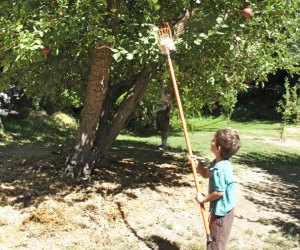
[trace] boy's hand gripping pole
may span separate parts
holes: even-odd
[[[171,30],[168,24],[166,24],[161,28],[159,29],[158,34],[159,41],[161,50],[167,57],[168,61],[168,65],[173,86],[179,111],[182,127],[188,152],[190,164],[191,164],[194,180],[197,192],[198,193],[200,192],[199,181],[198,183],[197,172],[195,162],[192,158],[193,154],[192,153],[191,145],[189,139],[186,123],[181,102],[179,91],[177,85],[174,71],[172,61],[170,55],[170,50],[176,49],[173,42]],[[204,204],[200,204],[200,208],[203,220],[207,238],[208,243],[213,240],[211,236]]]

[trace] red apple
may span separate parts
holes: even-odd
[[[217,105],[216,104],[212,104],[210,108],[212,112],[213,111],[217,109]]]
[[[242,11],[244,17],[251,17],[253,14],[253,10],[249,7],[247,7],[243,9],[243,13]]]
[[[48,54],[50,50],[49,46],[43,46],[45,47],[41,49],[41,52],[46,55]]]
[[[249,77],[248,76],[245,80],[245,82],[247,85],[251,85],[252,81],[253,80]]]

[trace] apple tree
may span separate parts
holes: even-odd
[[[23,89],[27,95],[48,99],[59,106],[70,104],[83,105],[77,137],[66,163],[65,175],[73,177],[90,175],[95,163],[102,159],[134,110],[138,103],[153,103],[158,90],[158,82],[166,77],[166,59],[160,53],[156,40],[157,27],[168,21],[174,32],[174,38],[177,49],[172,55],[185,110],[190,115],[200,112],[204,104],[213,105],[217,103],[231,110],[237,93],[247,90],[249,81],[263,82],[278,69],[283,69],[292,74],[299,74],[299,0],[286,1],[278,0],[253,0],[249,1],[215,0],[206,1],[196,0],[150,0],[146,1],[138,0],[109,1],[103,0],[58,0],[48,1],[26,0],[3,0],[0,7],[0,64],[3,69],[0,86],[4,88],[14,83]]]

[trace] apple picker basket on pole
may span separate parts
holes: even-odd
[[[195,185],[198,194],[200,190],[199,184],[197,176],[197,172],[194,160],[192,158],[192,151],[190,143],[185,119],[182,106],[178,88],[177,85],[174,71],[172,61],[170,55],[170,51],[175,49],[172,36],[172,32],[168,24],[164,24],[158,31],[158,38],[161,52],[167,56],[169,69],[172,82],[173,86],[179,111],[182,126],[184,134],[190,162],[192,169]],[[207,238],[207,241],[213,241],[211,236],[204,204],[200,204],[200,208],[203,220]]]

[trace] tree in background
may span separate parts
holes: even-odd
[[[1,1],[0,12],[1,27],[0,32],[0,62],[3,69],[1,76],[1,87],[6,88],[13,83],[18,85],[28,95],[51,101],[58,108],[65,106],[83,106],[76,142],[66,164],[65,174],[72,177],[91,174],[94,164],[103,158],[137,105],[144,96],[143,103],[154,103],[154,97],[158,91],[158,80],[166,70],[166,59],[160,54],[156,41],[156,27],[168,21],[174,32],[177,51],[172,54],[186,113],[192,115],[199,113],[207,103],[229,103],[223,101],[225,96],[239,93],[248,89],[247,78],[259,83],[265,81],[268,75],[281,68],[292,74],[299,74],[299,1],[267,0],[248,1],[216,0],[207,1],[167,0],[162,1],[156,0],[147,1],[137,0],[112,1],[100,0],[58,0],[48,1],[26,0]],[[253,12],[246,15],[242,10],[248,6]]]
[[[284,85],[285,89],[285,94],[283,95],[283,99],[278,102],[277,111],[281,114],[282,118],[282,120],[280,130],[280,139],[284,141],[284,134],[286,126],[288,123],[293,122],[297,125],[299,125],[300,117],[300,98],[298,94],[298,92],[299,86],[295,85],[294,87],[291,87],[288,79],[287,78]]]

